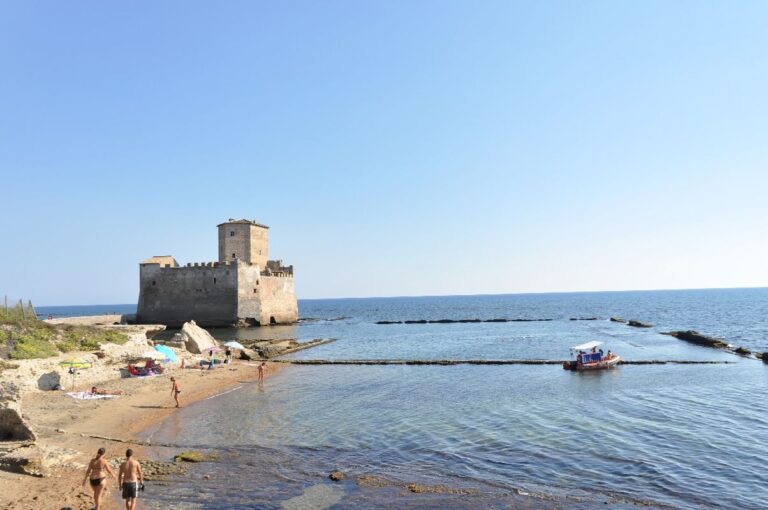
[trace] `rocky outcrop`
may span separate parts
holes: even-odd
[[[189,321],[182,326],[179,339],[184,342],[185,347],[190,353],[199,354],[203,353],[209,349],[217,346],[216,340],[205,329],[201,328],[193,321]]]
[[[22,441],[27,440],[34,441],[36,438],[32,430],[23,417],[21,410],[21,393],[19,387],[14,383],[7,381],[2,381],[0,384],[0,440]]]
[[[667,335],[698,345],[716,348],[727,348],[729,347],[728,343],[720,339],[704,335],[692,330],[686,331],[678,331],[664,332],[663,334]]]
[[[325,338],[323,339],[314,339],[310,341],[301,343],[293,339],[273,340],[265,340],[257,341],[250,345],[251,349],[241,351],[241,359],[269,359],[301,350],[326,344],[336,340],[332,338]]]
[[[596,317],[573,317],[569,319],[572,321],[595,321],[599,319]]]
[[[16,360],[12,364],[4,364],[2,371],[2,380],[11,382],[17,386],[22,395],[31,391],[48,391],[59,388],[68,388],[74,383],[77,388],[84,388],[121,377],[120,368],[124,369],[129,361],[134,360],[150,348],[149,336],[163,326],[107,326],[106,328],[119,330],[128,335],[128,340],[122,345],[107,342],[100,344],[99,350],[94,352],[73,352],[42,359]],[[76,358],[92,363],[91,367],[78,370],[74,379],[68,372],[68,368],[60,363],[70,358]]]
[[[626,323],[627,322],[625,319],[618,317],[611,317],[610,320],[612,322],[622,323]]]
[[[639,321],[633,320],[629,320],[627,323],[628,326],[636,327],[641,328],[649,328],[653,327],[653,324],[644,323]]]

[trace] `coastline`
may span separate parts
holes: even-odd
[[[162,421],[176,411],[170,392],[169,376],[175,376],[181,385],[181,405],[185,406],[225,391],[243,382],[257,381],[257,362],[236,361],[232,366],[208,370],[172,368],[162,375],[151,378],[113,379],[98,385],[110,390],[123,390],[126,394],[111,399],[91,400],[77,400],[69,397],[62,391],[27,393],[23,399],[23,411],[37,434],[36,444],[47,454],[57,459],[51,469],[50,476],[40,477],[0,471],[0,508],[8,510],[25,510],[31,508],[56,508],[69,507],[75,510],[87,510],[94,507],[90,488],[82,485],[85,467],[99,447],[106,447],[108,459],[123,456],[126,448],[133,448],[139,460],[154,458],[154,447],[138,440],[136,434]],[[105,508],[115,508],[117,486],[115,481],[108,479],[108,489],[104,499]],[[279,369],[280,365],[267,362],[266,378]]]

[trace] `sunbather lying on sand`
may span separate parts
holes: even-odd
[[[107,390],[102,388],[98,388],[94,386],[94,387],[91,388],[90,393],[96,395],[121,395],[125,393],[121,390]]]

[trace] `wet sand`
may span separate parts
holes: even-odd
[[[230,367],[222,367],[211,371],[194,369],[172,369],[162,375],[149,378],[118,379],[101,384],[100,388],[125,391],[125,395],[103,400],[76,400],[59,391],[43,392],[25,395],[22,402],[23,410],[38,437],[37,445],[62,454],[63,465],[52,470],[51,475],[43,478],[0,471],[0,508],[9,510],[56,509],[67,507],[77,510],[86,510],[93,507],[91,488],[82,485],[86,465],[99,447],[106,447],[106,458],[123,457],[126,448],[133,448],[137,459],[155,458],[154,448],[136,439],[137,433],[161,421],[177,411],[171,393],[170,376],[176,376],[182,391],[179,402],[184,406],[227,390],[241,382],[251,382],[257,379],[257,363],[237,361]],[[103,505],[105,509],[122,508],[117,497],[117,481],[108,478],[108,488]],[[266,377],[280,369],[279,365],[268,364]]]

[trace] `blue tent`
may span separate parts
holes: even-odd
[[[168,347],[164,345],[155,345],[155,349],[164,355],[167,361],[174,362],[178,361],[176,354]]]

